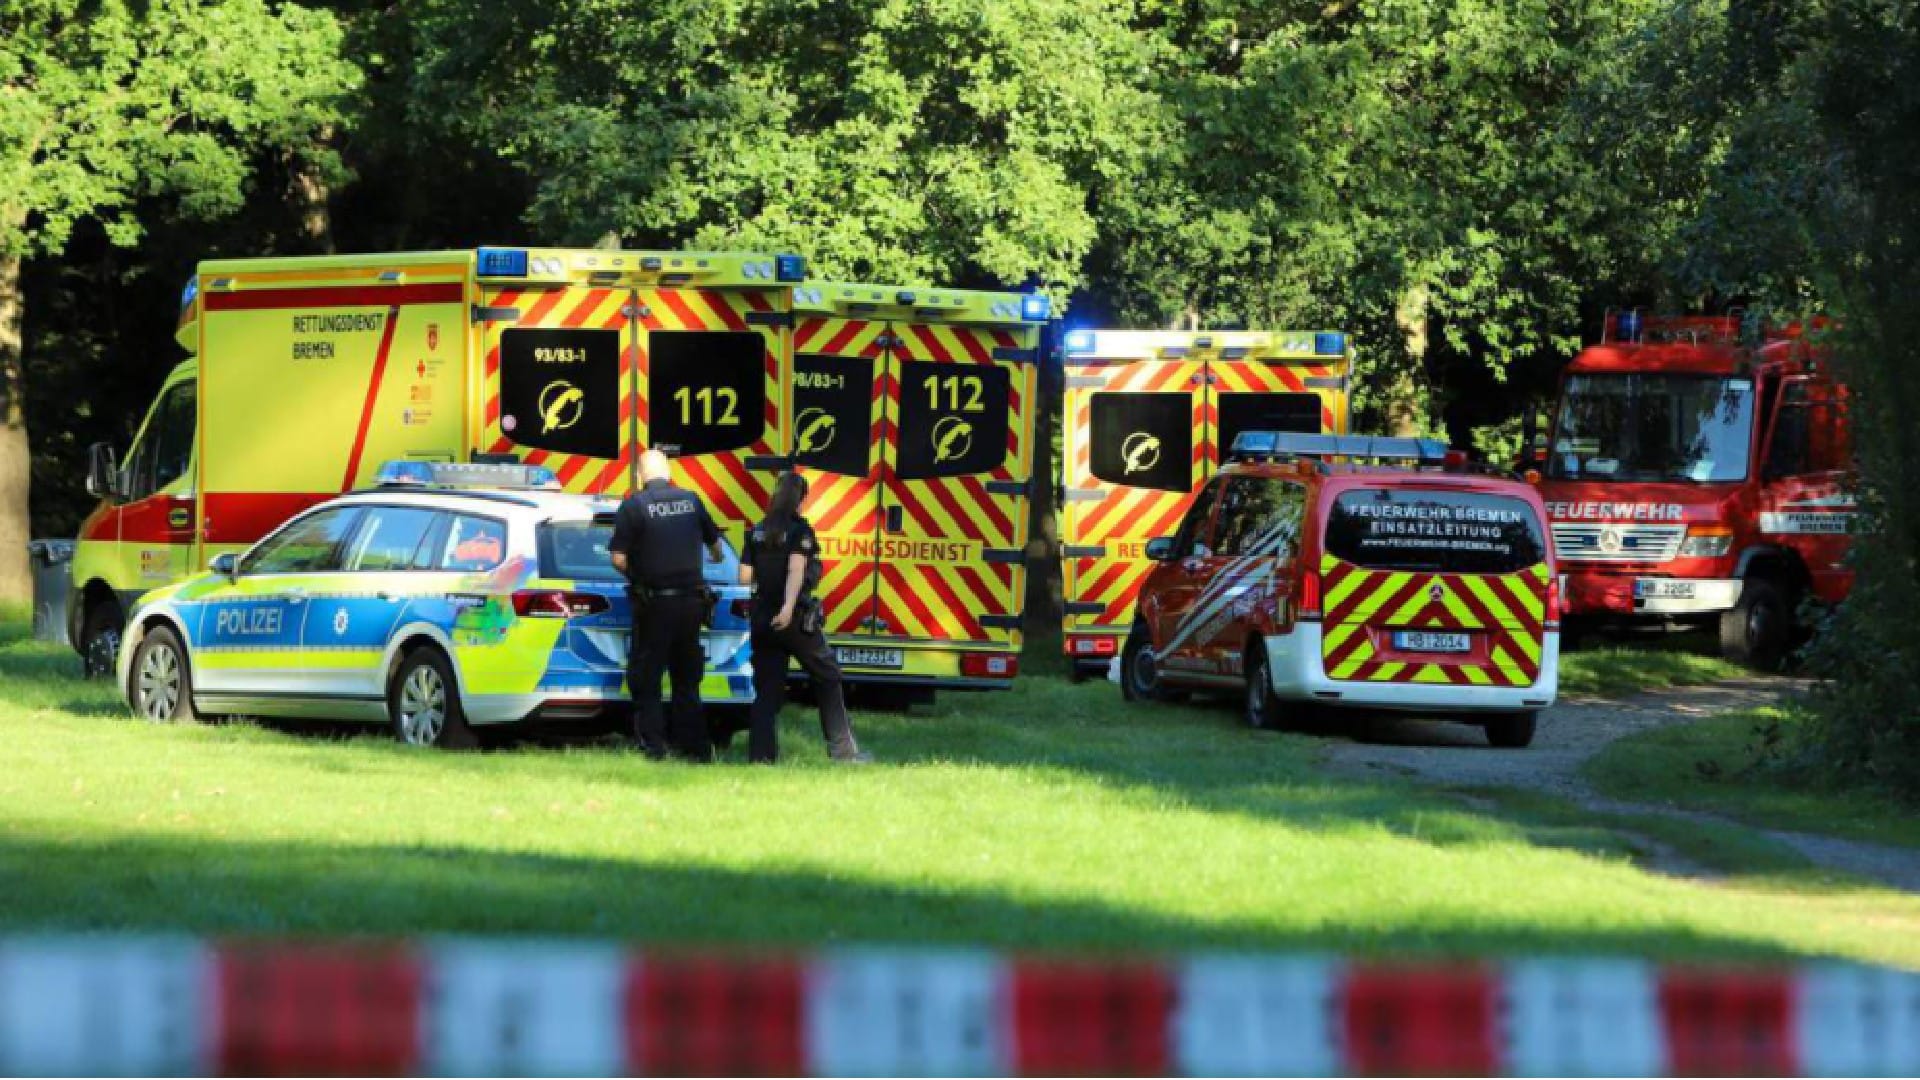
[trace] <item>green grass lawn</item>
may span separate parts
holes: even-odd
[[[524,749],[465,755],[408,751],[381,737],[341,738],[237,724],[161,726],[125,719],[109,688],[79,681],[64,649],[15,640],[0,646],[0,724],[7,764],[0,772],[0,928],[171,929],[240,934],[478,932],[617,935],[647,942],[798,945],[850,942],[973,943],[1039,949],[1269,948],[1430,955],[1499,951],[1753,958],[1832,953],[1920,967],[1920,898],[1758,866],[1707,886],[1643,871],[1617,831],[1572,817],[1467,803],[1410,786],[1333,779],[1316,765],[1323,739],[1244,732],[1227,709],[1126,707],[1114,687],[1029,675],[1009,694],[947,697],[913,716],[858,714],[859,734],[882,762],[861,770],[828,765],[810,714],[791,712],[783,736],[792,761],[777,768],[661,766],[610,748]]]
[[[1674,647],[1658,648],[1608,646],[1562,653],[1560,675],[1560,693],[1569,696],[1620,696],[1641,691],[1700,684],[1749,674],[1744,668],[1703,652]]]
[[[1720,812],[1759,825],[1920,847],[1920,817],[1885,793],[1853,786],[1843,786],[1764,760],[1762,749],[1768,736],[1790,745],[1807,718],[1803,709],[1790,705],[1724,714],[1686,724],[1644,732],[1613,744],[1586,765],[1587,775],[1602,792],[1621,798]]]

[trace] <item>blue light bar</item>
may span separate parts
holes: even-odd
[[[1092,331],[1080,330],[1070,332],[1065,335],[1063,345],[1066,352],[1070,353],[1091,352],[1096,348],[1096,337]]]
[[[1021,307],[1021,316],[1024,321],[1039,322],[1046,322],[1051,316],[1051,305],[1050,298],[1043,294],[1027,294],[1022,296]]]
[[[483,277],[524,277],[528,276],[529,256],[525,249],[507,249],[483,247],[479,249],[477,259],[477,274]]]
[[[1343,355],[1346,350],[1346,334],[1336,332],[1328,333],[1324,332],[1315,334],[1315,355]]]
[[[180,304],[182,312],[192,306],[198,294],[198,280],[197,276],[190,277],[183,291]]]
[[[1630,342],[1638,341],[1642,335],[1643,325],[1643,318],[1641,312],[1637,310],[1622,311],[1616,321],[1617,333],[1622,340]]]
[[[783,254],[776,257],[776,280],[785,283],[804,282],[806,275],[805,257],[796,254]]]
[[[1340,435],[1253,430],[1240,433],[1233,442],[1228,456],[1233,459],[1264,458],[1282,459],[1336,457],[1376,460],[1402,460],[1436,464],[1446,460],[1448,445],[1438,440],[1417,438]]]
[[[393,460],[383,464],[376,475],[376,484],[380,486],[457,488],[485,488],[531,490],[560,490],[559,478],[551,469],[541,466],[518,464],[432,462],[408,460]]]

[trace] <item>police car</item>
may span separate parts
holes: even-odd
[[[215,557],[210,572],[148,594],[131,615],[117,673],[135,714],[158,721],[222,715],[323,718],[388,723],[399,740],[414,745],[471,746],[476,727],[535,721],[567,722],[583,729],[624,727],[629,716],[624,676],[630,627],[630,602],[607,554],[616,503],[563,492],[551,471],[535,466],[391,462],[380,470],[378,486],[329,500],[301,513],[243,553]],[[718,597],[705,636],[708,665],[700,690],[708,704],[744,704],[752,700],[746,589],[738,584],[737,556],[728,548],[725,560],[706,569]]]
[[[1156,562],[1141,591],[1137,618],[1121,658],[1121,689],[1129,700],[1162,700],[1194,689],[1243,695],[1247,722],[1254,727],[1283,727],[1313,706],[1408,711],[1480,725],[1493,746],[1523,748],[1534,738],[1537,711],[1553,704],[1558,688],[1559,587],[1541,499],[1531,484],[1467,471],[1442,444],[1425,440],[1250,431],[1236,438],[1231,463],[1203,488],[1174,536],[1152,540],[1145,553]]]

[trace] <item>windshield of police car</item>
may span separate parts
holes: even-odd
[[[1650,374],[1594,374],[1569,377],[1548,461],[1548,475],[1556,479],[1704,482],[1739,481],[1747,476],[1753,421],[1753,380],[1744,377]]]
[[[608,548],[614,529],[611,515],[604,520],[552,522],[540,526],[537,536],[541,576],[549,578],[595,581],[619,581],[622,577],[611,565]],[[718,563],[706,562],[703,554],[703,573],[706,583],[714,585],[733,585],[739,582],[738,559],[730,541],[722,537],[723,560]]]
[[[1529,502],[1513,496],[1465,491],[1386,487],[1342,492],[1334,503],[1325,528],[1324,549],[1335,558],[1370,569],[1479,574],[1508,574],[1537,564],[1546,558],[1546,545],[1540,520]]]

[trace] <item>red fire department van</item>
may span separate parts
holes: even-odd
[[[1646,318],[1631,312],[1608,318],[1601,343],[1582,351],[1565,371],[1552,437],[1536,450],[1557,553],[1567,574],[1568,619],[1702,624],[1717,629],[1724,656],[1765,669],[1779,666],[1790,650],[1801,600],[1838,603],[1852,585],[1846,558],[1856,505],[1851,489],[1844,389],[1834,378],[1811,334],[1799,326],[1744,335],[1738,318]]]
[[[1202,487],[1175,534],[1147,545],[1154,566],[1141,589],[1136,617],[1122,654],[1121,684],[1127,700],[1164,700],[1189,690],[1240,693],[1252,727],[1281,726],[1314,705],[1409,711],[1482,725],[1494,746],[1524,747],[1533,739],[1536,711],[1551,705],[1557,692],[1558,588],[1542,502],[1533,486],[1515,480],[1449,469],[1446,447],[1431,440],[1246,432],[1234,443],[1234,462]]]

